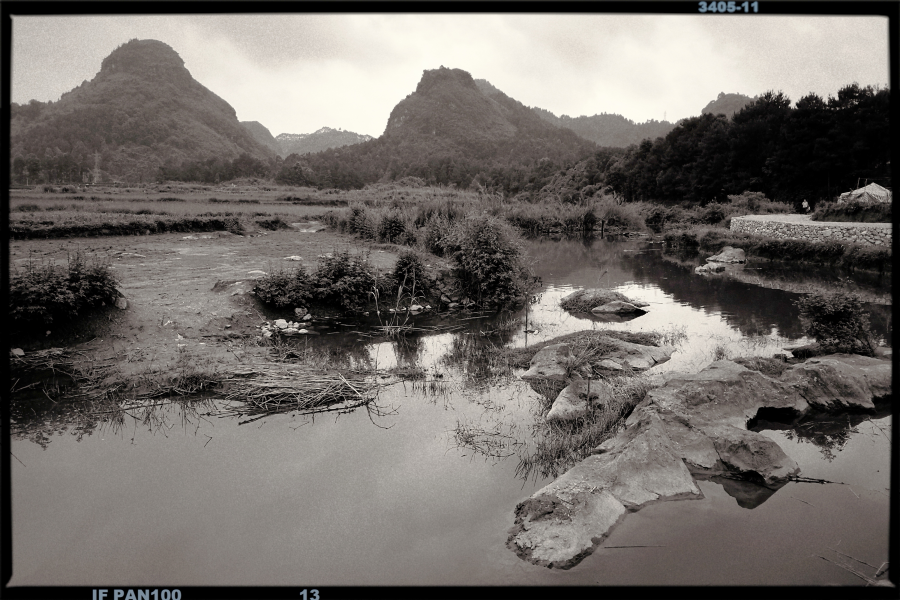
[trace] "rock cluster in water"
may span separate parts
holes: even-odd
[[[510,531],[507,546],[525,560],[548,567],[570,568],[591,553],[623,516],[653,501],[703,497],[694,479],[719,474],[742,477],[775,490],[800,471],[796,463],[770,438],[747,429],[747,422],[771,411],[800,415],[811,409],[831,411],[848,409],[874,410],[872,399],[891,395],[891,361],[852,355],[832,355],[807,360],[784,371],[779,378],[773,378],[730,361],[716,361],[698,374],[672,374],[664,385],[650,391],[625,422],[626,429],[599,446],[592,455],[518,505],[515,512],[515,524]]]
[[[577,290],[561,299],[560,304],[566,310],[577,312],[590,312],[597,315],[640,315],[645,313],[644,307],[648,306],[648,303],[637,300],[633,300],[618,292],[612,290],[599,288]]]
[[[628,374],[643,371],[655,365],[668,361],[675,348],[667,346],[657,347],[632,343],[609,337],[605,342],[611,346],[610,350],[573,370],[574,357],[568,344],[562,343],[549,345],[539,350],[531,360],[529,369],[521,375],[522,379],[534,385],[540,385],[544,391],[559,391],[546,418],[550,420],[573,420],[582,416],[589,410],[605,402],[611,395],[611,389],[600,379],[591,381],[590,374],[595,372],[604,375]]]

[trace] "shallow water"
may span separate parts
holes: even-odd
[[[12,441],[13,585],[298,585],[379,585],[506,584],[510,585],[807,584],[864,585],[863,581],[835,563],[850,564],[871,576],[875,570],[840,556],[835,550],[878,567],[887,559],[891,417],[888,412],[790,429],[763,429],[801,466],[801,475],[842,484],[790,483],[752,507],[733,482],[700,481],[703,499],[658,503],[627,516],[597,551],[571,570],[549,570],[522,561],[504,545],[516,505],[551,480],[518,478],[514,447],[495,449],[509,458],[488,458],[456,443],[457,425],[507,434],[519,442],[540,415],[541,397],[517,379],[485,389],[471,382],[466,365],[447,359],[448,350],[483,343],[526,345],[587,328],[683,332],[688,338],[659,370],[699,370],[720,353],[770,355],[784,345],[804,344],[792,302],[799,294],[720,277],[705,279],[665,257],[654,243],[597,241],[532,241],[527,247],[544,284],[538,302],[517,313],[465,321],[466,331],[415,335],[405,344],[366,337],[375,321],[327,325],[309,342],[378,366],[417,366],[426,369],[426,390],[411,382],[390,385],[379,394],[380,416],[358,410],[348,415],[308,417],[277,415],[246,425],[210,414],[186,415],[174,406],[167,409],[167,425],[153,426],[130,421],[118,431],[105,424],[78,442],[74,432],[52,435],[46,448],[22,438]],[[599,284],[650,303],[648,314],[620,324],[560,312],[557,300],[573,290]],[[416,326],[460,323],[443,317],[422,316]],[[521,321],[501,335],[482,335],[517,317]],[[887,320],[880,335],[891,339]]]

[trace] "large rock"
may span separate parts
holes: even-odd
[[[591,312],[595,314],[631,314],[635,313],[644,314],[646,311],[629,302],[619,301],[617,300],[592,308]]]
[[[585,416],[589,411],[606,402],[612,397],[612,392],[608,385],[599,380],[584,379],[579,377],[562,390],[554,401],[551,408],[546,417],[547,421],[571,421]]]
[[[614,345],[616,349],[606,353],[597,362],[598,366],[603,360],[610,360],[617,364],[626,366],[638,371],[642,371],[656,365],[661,364],[669,360],[675,349],[670,346],[647,346],[610,338],[610,344]]]
[[[719,254],[707,258],[707,261],[711,262],[728,263],[745,263],[746,261],[745,253],[742,249],[729,246],[725,246]]]
[[[569,568],[591,553],[624,515],[652,501],[701,497],[694,478],[713,479],[725,477],[726,491],[737,493],[739,504],[750,509],[763,502],[801,470],[770,437],[747,429],[747,423],[763,414],[801,415],[812,407],[830,410],[872,410],[872,399],[891,395],[891,361],[850,355],[831,355],[812,359],[788,369],[777,380],[730,361],[716,361],[697,374],[670,374],[637,405],[625,422],[625,429],[596,447],[596,452],[518,505],[507,545],[522,558],[544,566]],[[570,406],[589,405],[575,386],[564,398]]]
[[[530,367],[521,377],[524,381],[541,380],[565,381],[567,377],[567,365],[571,357],[571,351],[566,343],[548,345],[537,352],[530,362]]]
[[[702,265],[695,268],[694,273],[699,274],[716,273],[725,271],[725,267],[723,264],[713,263],[707,263],[709,264]]]
[[[855,355],[839,354],[813,358],[792,367],[782,374],[781,380],[794,387],[799,394],[810,404],[824,410],[832,411],[845,409],[860,410],[874,410],[873,398],[885,397],[891,393],[892,369],[891,363],[880,359]]]
[[[657,419],[656,423],[650,422],[626,447],[600,455],[592,455],[517,506],[515,524],[510,530],[507,545],[522,558],[539,565],[564,569],[572,567],[593,551],[630,508],[664,498],[700,498],[702,494],[682,461],[670,451],[670,444]]]

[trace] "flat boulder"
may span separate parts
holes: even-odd
[[[707,262],[730,263],[745,263],[746,259],[744,249],[736,248],[729,246],[725,246],[718,254],[707,258]]]
[[[646,311],[629,302],[619,301],[617,300],[592,308],[591,312],[595,314],[631,314],[635,313],[644,314]]]

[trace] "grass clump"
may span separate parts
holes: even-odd
[[[876,344],[869,326],[869,318],[858,295],[847,292],[835,292],[826,294],[811,294],[796,301],[795,305],[799,308],[806,335],[815,338],[820,346],[828,352],[851,353],[874,356]]]
[[[605,402],[582,417],[571,422],[543,421],[536,424],[534,430],[535,443],[529,450],[520,452],[516,475],[525,480],[534,477],[556,477],[593,453],[600,444],[614,436],[619,426],[643,399],[652,387],[648,379],[642,376],[628,377],[623,376],[610,378],[596,384],[605,386],[609,393]]]
[[[47,263],[37,264],[30,260],[23,269],[11,274],[10,283],[10,303],[9,316],[16,325],[41,323],[48,324],[55,320],[82,316],[91,310],[114,302],[119,295],[116,280],[110,271],[108,263],[100,261],[89,261],[81,251],[68,257],[68,266],[63,268]]]

